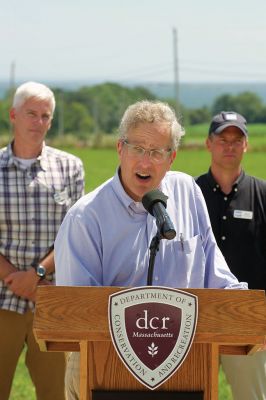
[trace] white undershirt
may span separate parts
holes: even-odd
[[[14,157],[14,159],[18,161],[21,164],[22,168],[26,169],[30,167],[36,160],[36,158],[30,159],[25,159],[17,157]]]

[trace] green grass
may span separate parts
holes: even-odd
[[[205,123],[204,124],[200,124],[192,125],[185,127],[185,133],[186,131],[185,137],[189,139],[195,137],[202,137],[200,138],[206,137],[209,128],[209,124]],[[266,124],[248,124],[248,129],[250,140],[251,140],[255,137],[265,137],[266,140]]]
[[[113,175],[118,164],[118,158],[115,150],[107,149],[89,149],[84,148],[80,149],[65,149],[77,155],[83,160],[86,173],[86,192],[90,191],[109,178]],[[181,149],[177,154],[177,157],[173,165],[173,170],[179,170],[195,176],[205,172],[209,166],[209,153],[203,149],[197,151]],[[35,400],[34,391],[28,373],[24,365],[24,352],[20,358],[13,384],[12,392],[10,400]],[[244,162],[244,167],[247,173],[266,179],[266,173],[265,164],[266,154],[261,151],[256,152],[250,152],[245,155]],[[232,400],[230,388],[227,384],[222,371],[220,371],[219,378],[219,400]],[[201,137],[201,142],[204,140]]]
[[[205,149],[199,150],[184,150],[180,149],[178,153],[172,169],[182,171],[187,173],[193,176],[196,176],[206,172],[209,167],[210,163],[210,155]],[[261,178],[266,179],[266,170],[265,168],[266,152],[259,151],[257,152],[247,152],[243,159],[243,166],[246,172],[251,175],[254,175]]]
[[[190,145],[194,144],[194,146],[198,145],[202,145],[205,141],[208,132],[209,126],[208,124],[196,124],[198,125],[193,125],[186,127],[186,133],[182,140],[185,145]],[[266,150],[266,124],[248,124],[249,139],[250,147],[257,151],[261,149]]]
[[[13,384],[10,397],[10,400],[34,400],[36,399],[35,394],[35,390],[30,377],[27,368],[25,367],[24,360],[25,356],[25,352],[24,350],[20,357],[19,362],[17,366],[15,377],[13,381]]]
[[[107,149],[71,149],[72,153],[79,156],[83,161],[85,169],[85,178],[86,192],[89,192],[109,178],[114,174],[118,164],[118,158],[115,150]],[[202,149],[196,150],[180,149],[177,153],[177,157],[173,164],[172,169],[182,171],[194,176],[200,175],[208,169],[210,161],[210,155],[206,150]],[[266,167],[265,169],[266,152],[259,151],[255,152],[247,152],[243,159],[243,165],[247,173],[261,178],[266,179]]]
[[[231,389],[227,382],[223,371],[221,367],[220,366],[219,375],[219,387],[218,400],[233,400]]]

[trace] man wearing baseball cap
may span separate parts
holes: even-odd
[[[243,155],[247,151],[248,137],[247,123],[243,116],[235,112],[223,112],[213,116],[206,142],[206,146],[211,155],[211,165],[209,170],[206,174],[199,176],[196,180],[202,191],[206,201],[214,234],[217,242],[233,274],[241,281],[247,281],[250,289],[266,289],[266,181],[245,174],[241,166]],[[261,400],[266,399],[266,351],[260,351],[251,356],[235,356],[227,355],[221,356],[222,365],[228,381],[231,386],[234,400]]]

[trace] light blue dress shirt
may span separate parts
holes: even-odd
[[[147,276],[150,253],[149,246],[152,239],[156,234],[157,228],[155,218],[146,212],[142,204],[132,200],[123,189],[117,172],[115,176],[92,192],[82,197],[68,212],[59,230],[55,243],[56,285],[87,286],[142,286],[147,284]],[[215,241],[203,195],[191,176],[179,172],[168,172],[161,183],[160,189],[169,197],[167,201],[167,210],[177,233],[176,237],[172,240],[162,239],[156,256],[153,277],[153,285],[162,286],[180,288],[231,288],[246,289],[248,285],[239,282],[229,269]]]

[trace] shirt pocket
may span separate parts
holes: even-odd
[[[180,283],[184,287],[204,287],[204,281],[205,267],[206,259],[202,244],[202,240],[200,234],[190,238],[175,241],[174,245],[175,247],[176,263],[179,273]]]

